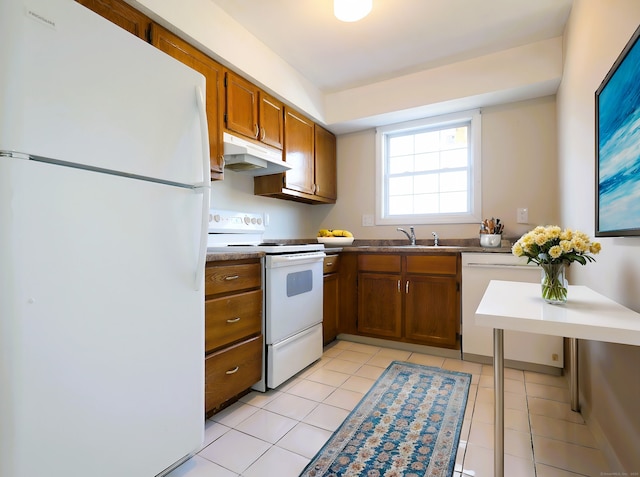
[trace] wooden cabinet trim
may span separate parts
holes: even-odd
[[[385,272],[394,273],[399,273],[401,270],[401,255],[377,254],[360,254],[358,257],[358,270],[361,271]]]

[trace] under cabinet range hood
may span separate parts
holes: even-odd
[[[224,132],[223,135],[224,146],[225,168],[237,172],[241,172],[249,175],[258,176],[280,173],[292,168],[282,160],[282,151],[259,145],[234,135]]]

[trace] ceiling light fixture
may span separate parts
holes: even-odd
[[[363,18],[369,14],[372,8],[372,4],[373,0],[334,0],[334,14],[336,18],[344,22],[354,22]]]

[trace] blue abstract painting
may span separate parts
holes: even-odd
[[[597,96],[598,132],[598,188],[597,192],[598,212],[596,227],[597,232],[608,235],[629,235],[633,229],[637,229],[633,234],[640,234],[640,42],[635,34],[630,45],[631,47],[621,61],[600,88]]]

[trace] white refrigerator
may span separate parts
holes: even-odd
[[[146,477],[161,474],[199,449],[203,436],[203,342],[204,302],[203,281],[210,189],[207,128],[203,94],[204,77],[71,0],[0,0],[0,477]]]

